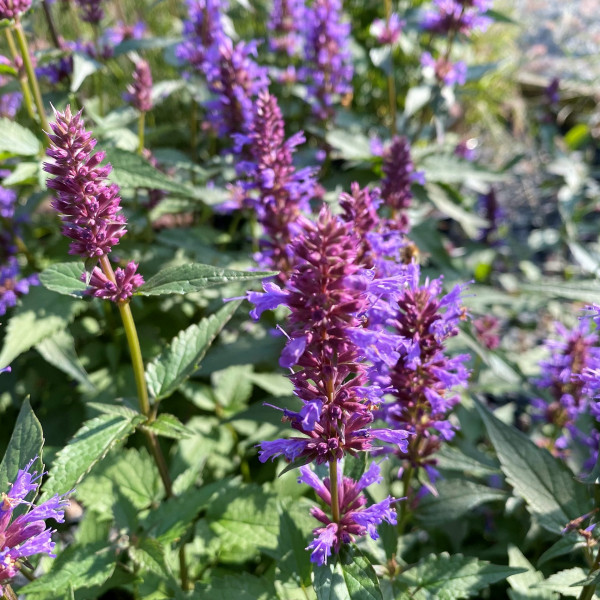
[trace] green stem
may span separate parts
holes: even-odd
[[[144,146],[144,139],[145,117],[146,113],[141,110],[138,119],[138,154],[143,156]]]
[[[138,335],[129,302],[125,301],[118,304],[128,343],[136,384],[141,412],[148,418],[148,422],[152,422],[155,417],[150,405],[145,376],[145,372]],[[172,483],[167,464],[157,438],[153,432],[145,429],[144,434],[156,464],[168,498],[174,497]],[[189,587],[189,580],[185,552],[185,547],[183,543],[179,550],[180,574],[183,590],[186,591]],[[100,257],[100,264],[103,272],[110,281],[116,283],[115,275],[107,255]]]
[[[62,49],[61,46],[60,39],[57,32],[56,26],[53,19],[50,6],[48,0],[42,0],[42,4],[49,30],[54,44],[58,49]]]
[[[393,48],[390,43],[390,70],[387,77],[388,85],[388,98],[390,114],[390,129],[391,137],[395,136],[397,132],[397,97],[394,73],[393,54]],[[386,22],[387,29],[389,27],[392,10],[391,0],[385,0]]]
[[[596,588],[596,584],[592,584],[584,586],[579,597],[579,600],[591,600],[594,596]],[[593,574],[600,566],[600,548],[599,548],[594,561],[589,571],[588,576]]]
[[[23,62],[32,91],[36,106],[38,111],[38,115],[42,129],[46,132],[50,132],[50,128],[43,105],[42,98],[38,82],[28,49],[26,37],[21,22],[17,19],[13,26]],[[45,135],[45,144],[50,143]]]
[[[340,512],[338,490],[338,482],[337,461],[338,460],[334,459],[329,462],[330,480],[331,508],[333,521],[337,524],[340,520]]]
[[[18,78],[21,88],[26,108],[30,118],[34,121],[36,117],[31,92],[28,84],[27,77],[23,75],[21,69],[19,69]],[[10,29],[6,27],[5,31],[8,45],[14,62],[16,63],[19,55],[14,38]]]
[[[409,505],[410,483],[413,475],[414,469],[412,465],[409,465],[404,471],[402,477],[402,485],[403,489],[402,496],[407,498],[400,503],[400,516],[398,520],[397,531],[399,537],[403,534],[405,525],[409,517]]]

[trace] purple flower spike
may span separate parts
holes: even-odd
[[[20,567],[21,559],[37,554],[44,553],[54,558],[53,551],[54,547],[51,537],[53,530],[46,528],[45,520],[51,518],[60,523],[64,522],[64,511],[68,504],[66,497],[70,493],[60,496],[56,495],[39,505],[34,507],[27,513],[12,519],[14,509],[21,504],[29,504],[26,499],[29,494],[37,490],[41,476],[29,472],[36,459],[33,459],[23,470],[19,470],[14,483],[8,493],[0,493],[0,594],[4,593],[4,585],[17,575]]]
[[[298,53],[302,46],[303,37],[301,32],[305,17],[305,0],[274,0],[270,19],[267,26],[270,33],[269,45],[272,50],[284,52],[290,56]]]
[[[31,0],[0,0],[0,20],[5,19],[13,19],[19,16],[28,10],[31,5]]]
[[[115,277],[115,282],[110,281],[98,266],[93,269],[89,283],[89,287],[86,293],[95,297],[113,301],[114,302],[126,302],[133,294],[144,282],[143,277],[136,272],[138,266],[135,262],[130,262],[125,269],[117,268],[114,273]],[[86,272],[81,277],[82,282],[86,280]]]
[[[11,93],[4,93],[0,94],[0,118],[14,119],[22,103],[22,94],[18,92]],[[12,61],[0,54],[0,65],[12,66]],[[0,86],[4,86],[10,82],[10,78],[0,75]],[[0,5],[1,7],[2,0],[0,0]]]
[[[491,23],[492,19],[484,14],[490,7],[491,3],[486,0],[433,0],[434,10],[427,10],[420,25],[426,30],[444,35],[459,33],[466,35],[477,29],[484,31]]]
[[[378,43],[384,45],[393,45],[397,43],[400,37],[403,28],[406,24],[406,21],[400,19],[397,13],[391,13],[389,20],[377,19],[373,22],[370,28],[370,34],[375,37]]]
[[[318,507],[311,508],[311,514],[325,526],[314,529],[315,540],[308,545],[307,550],[312,550],[311,561],[319,565],[326,564],[329,557],[334,552],[339,552],[341,545],[353,542],[355,538],[370,535],[372,539],[378,539],[377,526],[384,521],[396,525],[396,512],[392,505],[396,501],[389,496],[381,502],[366,507],[367,499],[362,492],[366,487],[381,480],[378,464],[373,463],[358,482],[348,477],[338,477],[338,491],[340,519],[336,524]],[[300,467],[301,476],[298,481],[310,485],[326,503],[330,503],[330,481],[328,477],[321,481],[308,466]]]
[[[152,108],[152,99],[151,95],[153,82],[150,67],[147,61],[143,60],[139,60],[136,64],[133,76],[133,83],[128,86],[125,99],[141,112],[149,112]]]
[[[309,100],[318,119],[324,121],[331,119],[334,113],[333,106],[335,96],[343,96],[351,93],[353,71],[348,44],[350,25],[342,21],[342,4],[340,0],[316,0],[306,14],[306,28],[305,59],[308,65],[302,71],[302,76],[308,80]]]
[[[39,285],[39,280],[36,274],[23,278],[20,273],[19,266],[16,257],[10,257],[7,264],[0,268],[0,316],[5,314],[9,308],[14,307],[17,303],[17,299],[21,296],[26,295],[29,291],[30,286],[35,285]]]
[[[44,163],[43,169],[55,177],[48,180],[47,185],[57,191],[57,197],[52,203],[53,208],[62,215],[64,235],[72,239],[69,252],[86,258],[99,257],[106,255],[125,233],[126,220],[121,211],[118,185],[107,183],[106,179],[111,171],[110,163],[101,168],[100,164],[104,158],[104,152],[91,153],[96,144],[91,133],[85,130],[81,112],[73,115],[68,105],[63,113],[55,111],[56,121],[50,124],[52,132],[47,135],[52,143],[46,154],[53,160]]]
[[[101,6],[102,4],[102,0],[77,0],[77,3],[80,7],[82,11],[82,20],[93,25],[98,25],[104,16],[104,12]]]

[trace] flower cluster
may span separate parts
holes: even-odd
[[[428,52],[424,52],[421,57],[420,61],[423,68],[424,76],[429,79],[435,79],[438,83],[450,86],[457,84],[462,85],[466,84],[467,72],[467,65],[462,60],[454,63],[444,56],[441,56],[436,59]]]
[[[367,500],[362,491],[371,484],[378,483],[382,480],[379,467],[376,463],[372,463],[367,471],[356,481],[348,477],[337,476],[340,519],[336,523],[320,507],[313,507],[310,514],[324,525],[314,530],[315,539],[306,548],[312,550],[311,561],[317,564],[326,564],[332,550],[337,553],[343,543],[352,543],[356,537],[362,537],[368,534],[374,539],[380,538],[376,527],[384,521],[396,525],[396,513],[392,505],[395,500],[391,496],[366,508]],[[302,466],[298,482],[307,484],[312,487],[327,506],[331,506],[331,478],[325,478],[322,482],[308,466]]]
[[[109,279],[100,268],[96,267],[93,270],[89,282],[90,288],[85,292],[89,295],[100,298],[110,300],[114,302],[124,301],[131,297],[134,291],[144,283],[143,277],[136,272],[138,265],[133,262],[129,262],[125,269],[117,268],[114,273],[114,281]],[[86,281],[87,275],[88,274],[84,273],[80,276],[82,281]]]
[[[104,16],[104,12],[102,8],[102,0],[76,0],[82,11],[82,20],[93,25],[98,25]]]
[[[260,242],[260,254],[255,258],[262,267],[281,271],[280,280],[284,281],[291,269],[291,258],[288,246],[298,232],[298,220],[302,212],[310,212],[309,201],[318,192],[313,169],[307,168],[298,171],[294,168],[292,158],[295,147],[304,142],[303,132],[299,132],[290,139],[285,139],[284,122],[276,98],[267,91],[259,94],[250,131],[247,136],[237,136],[238,145],[245,145],[248,159],[239,166],[249,178],[249,182],[243,187],[246,194],[244,205],[253,208],[262,227],[265,235]]]
[[[352,93],[351,83],[353,72],[348,45],[350,25],[342,21],[342,4],[340,0],[316,0],[306,12],[306,25],[305,58],[307,65],[303,70],[302,75],[308,82],[309,98],[318,119],[325,121],[332,117],[332,107],[335,95],[344,95]]]
[[[64,523],[64,510],[68,505],[67,494],[61,496],[56,495],[37,506],[33,506],[25,498],[38,488],[40,475],[29,472],[36,459],[33,459],[24,469],[19,470],[16,478],[8,493],[3,492],[0,496],[0,594],[5,592],[4,586],[19,572],[21,560],[36,554],[47,554],[54,557],[53,551],[54,547],[51,537],[54,530],[47,528],[44,520],[53,519],[59,523]],[[32,506],[31,510],[13,519],[13,513],[15,508],[23,504]]]
[[[553,425],[555,429],[546,441],[548,448],[556,454],[564,456],[571,445],[571,440],[578,440],[590,449],[592,455],[585,465],[586,469],[594,464],[598,453],[598,444],[600,440],[600,432],[594,429],[588,431],[589,423],[583,423],[589,415],[600,422],[600,402],[594,399],[600,391],[597,377],[600,372],[600,339],[596,331],[590,331],[588,319],[583,319],[571,330],[556,322],[557,339],[548,339],[545,344],[550,357],[540,362],[541,375],[535,382],[538,387],[548,390],[550,397],[550,402],[540,398],[533,400],[534,418]]]
[[[421,25],[425,30],[440,34],[447,35],[459,33],[467,35],[475,29],[484,30],[491,24],[491,18],[485,14],[491,6],[491,0],[433,0],[434,9],[425,12]]]
[[[149,112],[152,108],[152,86],[153,84],[150,66],[147,61],[143,60],[137,61],[133,75],[133,81],[128,87],[125,97],[126,101],[130,102],[135,108],[141,112]]]
[[[302,47],[303,39],[301,32],[302,24],[304,23],[306,7],[304,0],[274,0],[270,18],[267,26],[270,33],[269,41],[269,45],[272,50],[284,52],[288,55],[291,56],[299,52]]]
[[[21,276],[19,265],[16,257],[12,256],[8,259],[7,263],[0,267],[0,315],[4,315],[8,309],[16,305],[18,297],[28,293],[30,286],[39,284],[39,280],[37,274],[33,274],[26,277]]]
[[[126,232],[126,220],[121,210],[118,185],[107,183],[106,179],[111,170],[110,164],[99,166],[106,154],[102,152],[92,153],[96,143],[91,133],[85,130],[81,112],[72,115],[69,105],[63,113],[55,111],[56,121],[50,124],[52,132],[49,136],[52,146],[46,151],[52,162],[44,162],[44,170],[54,176],[46,184],[57,192],[57,197],[51,204],[63,217],[63,234],[72,239],[69,252],[87,258],[96,258],[101,259],[109,254],[112,248]],[[137,284],[142,279],[130,277],[126,280]],[[133,291],[137,285],[126,289]]]
[[[402,32],[402,28],[406,25],[405,21],[401,19],[397,13],[391,13],[389,19],[377,19],[370,25],[370,33],[377,41],[380,45],[395,45],[398,41]]]
[[[0,20],[5,19],[13,19],[18,17],[29,9],[31,5],[31,0],[0,0]]]

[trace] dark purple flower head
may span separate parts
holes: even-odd
[[[80,7],[82,11],[82,20],[94,25],[98,25],[104,16],[104,12],[102,8],[102,0],[77,0],[77,3]]]
[[[0,268],[0,315],[4,315],[9,308],[15,306],[19,297],[28,293],[30,286],[39,284],[39,280],[36,274],[31,275],[27,277],[22,277],[20,271],[16,257],[10,257],[7,264]]]
[[[60,496],[56,495],[37,506],[34,506],[26,513],[13,519],[13,512],[15,508],[23,504],[30,505],[26,498],[38,488],[40,477],[36,472],[29,472],[36,459],[33,459],[23,470],[19,470],[16,478],[8,493],[0,493],[0,595],[4,592],[3,586],[8,583],[19,572],[21,559],[42,553],[54,557],[53,551],[54,547],[51,537],[54,531],[46,527],[45,519],[52,519],[60,523],[64,522],[64,510],[68,505],[67,494]]]
[[[31,5],[31,0],[0,0],[0,20],[4,19],[8,19],[10,20],[18,17],[29,9]]]
[[[381,196],[385,204],[390,208],[392,213],[389,227],[406,233],[410,227],[406,210],[411,206],[413,196],[411,189],[412,183],[415,179],[415,169],[411,158],[409,141],[404,137],[395,137],[388,149],[384,151],[382,169],[384,176],[381,189]]]
[[[554,105],[558,104],[560,100],[560,79],[555,76],[544,90],[544,94],[546,99],[549,104]]]
[[[267,26],[270,33],[269,41],[269,45],[272,50],[284,52],[290,56],[296,54],[301,50],[303,39],[302,33],[305,20],[305,10],[306,12],[305,0],[274,0],[270,18]]]
[[[0,217],[7,219],[12,219],[14,215],[16,201],[17,199],[17,195],[15,191],[11,189],[5,188],[0,185]]]
[[[56,121],[50,124],[53,133],[47,134],[52,144],[46,153],[53,161],[44,163],[43,169],[55,177],[48,179],[47,186],[57,191],[56,198],[51,204],[63,217],[63,234],[72,239],[69,252],[87,258],[105,256],[125,233],[126,220],[121,211],[118,185],[107,183],[106,179],[111,170],[110,164],[99,166],[104,158],[104,152],[92,153],[96,143],[91,133],[85,130],[81,112],[73,115],[68,105],[63,113],[55,111]]]
[[[373,22],[370,28],[370,34],[375,37],[378,43],[384,45],[392,45],[396,44],[400,37],[403,28],[407,23],[399,17],[397,13],[391,13],[389,20],[377,19]]]
[[[260,254],[256,257],[261,267],[281,271],[280,282],[285,281],[291,269],[291,255],[289,245],[299,231],[299,220],[301,213],[310,211],[309,200],[317,195],[317,185],[312,168],[298,171],[294,168],[292,158],[295,147],[305,141],[302,131],[286,140],[283,119],[276,98],[266,90],[259,94],[250,131],[247,136],[237,136],[237,145],[244,145],[246,160],[241,163],[241,169],[250,180],[244,185],[245,194],[244,205],[254,209],[265,234],[260,243]]]
[[[358,481],[345,477],[338,477],[338,492],[340,519],[336,523],[320,507],[312,507],[311,514],[324,525],[314,530],[315,538],[306,549],[312,550],[311,561],[319,565],[326,564],[333,551],[337,553],[343,544],[351,543],[358,537],[368,535],[375,540],[379,538],[377,527],[384,521],[396,525],[396,512],[392,505],[396,500],[389,496],[382,501],[367,507],[367,499],[363,493],[364,489],[370,485],[381,481],[379,466],[373,462],[369,468]],[[311,486],[326,505],[331,505],[331,487],[330,478],[325,478],[322,482],[308,466],[300,467],[301,475],[297,481]]]
[[[462,140],[456,145],[454,150],[454,154],[470,162],[474,161],[477,157],[477,148],[478,144],[477,139],[473,138]]]
[[[117,268],[114,273],[115,277],[115,282],[110,281],[99,267],[93,269],[89,283],[89,287],[86,293],[92,296],[116,302],[126,302],[133,294],[144,282],[143,277],[137,273],[138,264],[130,262],[125,269]],[[81,281],[86,281],[86,272],[81,277]]]
[[[483,14],[489,9],[489,2],[486,0],[468,1],[456,0],[433,0],[434,10],[426,11],[423,19],[421,25],[424,29],[436,33],[447,35],[451,33],[459,33],[467,35],[473,30],[478,29],[484,31],[491,23],[491,18]]]
[[[343,96],[351,93],[353,70],[349,49],[350,24],[342,21],[342,4],[340,0],[316,0],[306,12],[306,31],[305,54],[306,65],[301,74],[308,82],[309,100],[318,119],[325,121],[333,116],[333,105],[335,96]]]
[[[214,45],[218,45],[225,35],[223,30],[222,15],[227,9],[227,0],[187,0],[188,14],[188,20],[184,22],[183,36],[185,40],[176,48],[176,54],[179,59],[202,71],[207,50]]]
[[[215,126],[220,136],[228,136],[232,134],[247,134],[251,129],[253,118],[253,106],[259,93],[268,88],[267,69],[257,65],[252,57],[257,55],[257,42],[239,42],[235,45],[228,37],[223,37],[207,49],[203,67],[210,89],[217,98],[206,104],[209,110],[211,123]]]
[[[142,39],[147,29],[146,25],[143,21],[139,21],[132,25],[128,25],[119,20],[115,26],[104,30],[102,36],[105,43],[114,47],[126,40],[132,40]]]
[[[478,212],[489,224],[480,230],[478,240],[496,246],[504,243],[499,239],[498,230],[505,218],[505,213],[499,202],[495,189],[493,187],[485,194],[479,195],[477,204]]]
[[[142,112],[149,112],[152,108],[152,86],[153,84],[150,66],[147,61],[143,60],[137,61],[133,75],[133,83],[127,87],[127,93],[125,96],[126,101],[130,102],[136,109]]]
[[[260,457],[262,462],[281,454],[289,460],[302,456],[320,463],[340,459],[346,454],[369,450],[376,440],[397,444],[402,450],[406,448],[406,431],[392,433],[387,430],[369,430],[373,417],[371,400],[367,400],[364,393],[367,369],[364,352],[357,343],[353,333],[364,325],[361,317],[369,307],[369,279],[357,258],[360,242],[351,225],[333,217],[325,207],[316,223],[304,221],[304,229],[290,245],[294,258],[292,271],[284,291],[274,284],[265,285],[265,294],[250,293],[249,298],[256,303],[256,316],[265,309],[284,304],[292,310],[288,320],[289,339],[279,363],[286,368],[297,367],[290,375],[297,396],[307,405],[311,405],[313,418],[308,423],[302,412],[285,416],[294,428],[307,437],[286,439],[262,443]]]
[[[467,64],[461,61],[454,63],[442,56],[435,60],[429,52],[424,52],[421,57],[421,64],[424,68],[425,77],[434,78],[440,83],[450,86],[455,84],[464,85],[466,81],[467,73]]]
[[[493,350],[499,347],[500,343],[500,322],[498,318],[492,315],[486,315],[476,319],[472,323],[477,337],[482,344],[488,349]]]

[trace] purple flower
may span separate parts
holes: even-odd
[[[82,20],[93,25],[98,25],[104,16],[104,12],[102,8],[102,0],[76,0],[82,11]]]
[[[0,217],[7,219],[12,219],[14,215],[16,201],[17,199],[17,195],[15,191],[11,189],[5,188],[0,185]]]
[[[378,43],[384,45],[392,45],[396,44],[400,37],[403,28],[406,24],[406,22],[400,18],[397,13],[391,13],[389,20],[377,19],[371,24],[370,30],[370,34],[375,37]]]
[[[306,29],[305,60],[307,64],[302,71],[302,77],[308,80],[309,100],[318,119],[324,121],[331,119],[333,115],[334,96],[343,96],[351,93],[353,70],[348,44],[350,33],[350,24],[342,21],[342,4],[340,0],[316,0],[306,12],[305,25]]]
[[[385,204],[390,207],[392,213],[391,222],[387,225],[391,228],[405,233],[410,229],[407,212],[412,202],[412,195],[411,186],[415,170],[410,153],[410,146],[408,140],[403,137],[395,137],[390,147],[384,152],[382,169],[384,176],[382,183],[381,196]]]
[[[150,66],[147,61],[143,60],[137,61],[133,75],[133,82],[127,88],[127,93],[125,96],[125,100],[131,103],[135,108],[141,112],[149,112],[152,108],[152,86],[153,84]]]
[[[14,119],[19,108],[20,108],[22,101],[22,94],[18,92],[12,92],[8,93],[0,94],[0,118]],[[0,54],[0,65],[12,66],[12,62],[6,57]],[[7,77],[0,75],[0,86],[6,85],[11,80]]]
[[[424,73],[426,77],[434,77],[437,81],[446,85],[451,86],[455,84],[464,85],[466,81],[467,71],[467,67],[465,63],[461,61],[453,63],[444,57],[434,59],[429,52],[424,52],[421,57],[421,64],[424,68]]]
[[[227,10],[227,2],[223,0],[187,0],[188,14],[188,20],[184,22],[183,36],[185,40],[176,48],[176,54],[179,59],[188,63],[197,69],[202,71],[206,52],[210,47],[220,42],[224,35],[221,15]]]
[[[63,114],[55,110],[56,121],[50,124],[52,131],[48,136],[52,144],[46,152],[53,162],[45,162],[43,168],[54,177],[48,180],[47,185],[58,193],[51,206],[63,216],[63,234],[72,239],[69,252],[87,258],[105,256],[125,233],[126,220],[121,211],[118,185],[107,183],[106,179],[112,169],[109,163],[101,168],[100,164],[104,158],[104,152],[91,153],[96,144],[91,133],[85,130],[81,112],[73,115],[68,105]]]
[[[28,293],[31,285],[39,285],[39,277],[35,274],[22,278],[19,267],[16,257],[10,257],[7,264],[0,268],[0,316],[5,314],[8,309],[15,306],[19,297]]]
[[[478,212],[482,217],[488,221],[488,225],[480,230],[478,240],[496,246],[503,244],[502,240],[498,234],[498,230],[505,217],[505,212],[499,202],[495,189],[493,187],[485,194],[479,195],[477,203]]]
[[[5,19],[13,19],[19,16],[28,10],[31,5],[31,0],[0,0],[0,20]]]
[[[250,316],[254,319],[258,319],[265,310],[272,310],[282,304],[287,304],[288,295],[287,291],[283,291],[278,285],[270,281],[265,281],[263,284],[264,293],[258,292],[248,292],[246,296],[249,302],[254,304],[255,308],[250,311]]]
[[[477,157],[477,153],[476,149],[478,144],[476,138],[469,138],[471,139],[462,140],[457,144],[454,150],[454,154],[470,162],[474,161]]]
[[[114,273],[115,278],[114,282],[108,279],[101,269],[96,266],[93,270],[89,282],[89,287],[85,294],[115,302],[126,302],[133,294],[144,282],[143,277],[137,273],[137,269],[138,265],[133,262],[129,262],[125,269],[117,268]],[[81,281],[86,281],[86,273],[82,273]]]
[[[127,40],[134,39],[132,40],[142,39],[147,29],[145,24],[142,20],[137,22],[132,26],[126,24],[119,20],[114,27],[108,28],[105,29],[102,35],[104,43],[114,47]]]
[[[470,1],[458,0],[433,0],[434,10],[427,10],[420,25],[426,30],[444,35],[452,33],[459,33],[467,35],[473,30],[478,29],[484,31],[491,23],[492,19],[484,14],[491,5],[487,0]]]
[[[325,526],[314,529],[315,538],[306,549],[312,550],[311,561],[319,565],[326,564],[329,556],[334,552],[339,552],[341,545],[353,542],[355,538],[370,535],[372,539],[378,539],[377,526],[384,521],[396,525],[396,512],[391,503],[397,502],[389,496],[382,501],[367,507],[367,499],[362,492],[366,487],[381,480],[379,466],[373,462],[360,480],[356,481],[348,477],[338,477],[339,521],[335,523],[321,508],[313,507],[310,513]],[[305,483],[312,487],[326,504],[331,504],[330,479],[326,477],[322,482],[308,466],[300,467],[299,483]]]
[[[4,587],[19,571],[21,560],[33,555],[43,553],[53,557],[54,544],[50,538],[54,531],[46,527],[45,520],[50,518],[60,523],[64,522],[64,510],[68,505],[67,494],[60,496],[56,495],[39,505],[32,508],[28,512],[13,519],[13,510],[22,504],[31,505],[26,499],[29,494],[37,490],[41,476],[29,471],[36,459],[33,459],[23,470],[19,470],[16,478],[8,493],[2,493],[0,499],[0,594],[4,592]]]
[[[270,48],[275,51],[281,51],[291,56],[299,52],[302,46],[303,39],[302,34],[302,30],[305,20],[305,0],[274,0],[270,17],[267,27],[270,33],[269,44]]]

